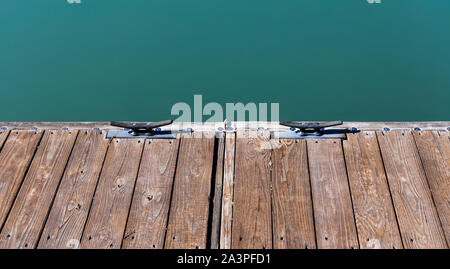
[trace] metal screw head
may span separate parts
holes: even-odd
[[[421,131],[421,128],[417,127],[413,128],[414,131]]]
[[[68,127],[62,127],[61,130],[68,130]]]
[[[5,126],[1,126],[3,127],[0,127],[1,130],[7,130],[7,127]]]
[[[31,127],[31,130],[37,130],[39,128],[35,127]]]
[[[390,131],[390,128],[386,127],[384,127],[383,130],[386,131]]]
[[[258,127],[257,130],[264,130],[264,127]]]
[[[100,130],[100,128],[96,127],[91,128],[94,130]]]

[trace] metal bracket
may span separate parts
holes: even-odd
[[[160,126],[161,127],[172,124],[174,122],[171,120],[165,120],[167,121],[155,122],[140,123],[118,122],[112,122],[110,123],[112,126],[125,128],[122,130],[109,130],[106,135],[106,138],[141,138],[164,139],[175,139],[177,133],[189,133],[194,131],[192,129],[186,130],[161,130]]]
[[[225,131],[230,132],[234,130],[233,125],[232,127],[232,122],[229,120],[225,120]]]
[[[357,132],[357,130],[339,129],[326,129],[324,128],[335,126],[342,125],[343,121],[335,121],[331,122],[280,122],[280,125],[291,127],[289,132],[272,132],[272,138],[283,139],[325,139],[329,138],[340,139],[346,139],[346,133],[352,133]]]

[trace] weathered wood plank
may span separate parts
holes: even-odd
[[[347,140],[343,140],[343,145],[353,204],[360,246],[362,249],[373,248],[402,248],[402,242],[392,202],[381,156],[375,131],[366,131],[360,133],[347,135]]]
[[[438,213],[447,241],[447,245],[450,241],[450,149],[449,132],[444,132],[440,133],[436,131],[425,131],[423,132],[414,132],[414,136],[419,152],[419,153],[431,191]]]
[[[225,139],[224,165],[223,180],[223,189],[222,200],[220,242],[220,249],[230,249],[232,240],[232,222],[234,178],[235,154],[235,149],[236,133],[227,133]]]
[[[237,132],[236,149],[234,191],[233,221],[232,228],[232,248],[251,248],[260,249],[264,248],[268,249],[272,248],[271,198],[271,173],[271,152],[270,133],[267,131],[262,131],[256,136],[246,132]]]
[[[9,130],[0,130],[0,152],[1,150],[3,145],[7,138],[9,134]]]
[[[273,184],[272,197],[273,235],[273,242],[274,248],[285,249],[316,248],[311,191],[308,167],[307,149],[305,140],[292,140],[284,139],[278,141],[277,145],[274,144],[272,158],[273,162],[272,183]]]
[[[81,247],[86,249],[95,248],[106,249],[104,248],[116,249],[120,248],[126,224],[142,153],[144,143],[144,139],[113,139],[110,143],[98,184],[96,189],[86,225],[83,234],[81,242]]]
[[[182,135],[178,158],[172,200],[170,210],[168,228],[165,243],[165,248],[206,248],[208,215],[209,211],[209,198],[211,187],[212,170],[214,149],[214,133],[205,133],[203,138],[198,138],[191,134]]]
[[[450,121],[438,121],[416,122],[353,122],[345,121],[341,127],[342,128],[350,128],[355,127],[361,130],[381,130],[386,127],[392,129],[410,129],[417,127],[421,128],[423,130],[440,130],[445,131],[450,125]],[[116,127],[112,127],[109,122],[0,122],[0,126],[5,126],[11,129],[26,129],[28,130],[33,127],[36,127],[40,129],[60,129],[67,126],[70,129],[90,129],[94,128],[109,129],[117,129]],[[218,127],[223,127],[223,122],[192,122],[188,123],[184,122],[175,122],[169,126],[164,127],[163,129],[173,129],[173,130],[191,127],[197,132],[200,131],[212,131],[217,130]],[[268,122],[260,121],[256,122],[240,121],[231,123],[236,130],[242,131],[247,129],[254,130],[258,127],[263,127],[266,129],[277,129],[288,130],[290,129],[279,125],[279,122],[272,121]],[[248,127],[253,126],[252,129]]]
[[[123,241],[122,248],[153,248],[158,249],[163,248],[167,225],[169,208],[171,197],[179,144],[179,139],[171,140],[165,140],[151,139],[146,141],[138,176],[125,234]]]
[[[317,243],[318,248],[358,248],[358,242],[350,195],[345,163],[341,142],[340,140],[331,139],[311,140],[307,140],[309,169],[310,173]]]
[[[221,213],[222,199],[223,185],[224,159],[225,137],[225,133],[218,133],[216,136],[216,151],[215,172],[215,177],[214,196],[212,204],[211,237],[211,249],[219,249],[220,245],[220,236],[221,228],[220,230],[221,220]]]
[[[111,126],[110,122],[0,122],[0,127],[5,127],[11,130],[29,130],[32,128],[36,128],[44,130],[58,130],[63,128],[67,128],[70,130],[87,130],[97,128],[104,130],[121,129],[120,127]],[[175,122],[171,124],[163,127],[162,126],[162,130],[178,130],[182,129],[193,128],[197,134],[204,131],[209,132],[216,131],[220,127],[224,127],[224,122]]]
[[[80,131],[76,142],[62,179],[51,210],[37,248],[79,248],[81,238],[83,230],[89,211],[91,203],[110,139],[104,139],[104,132],[100,131],[89,130],[87,131]]]
[[[396,212],[404,247],[407,248],[446,248],[447,244],[439,220],[436,209],[433,203],[432,197],[416,146],[410,131],[391,131],[389,132],[377,132],[377,134],[389,184]]]
[[[0,236],[0,248],[35,248],[38,242],[40,234],[44,225],[54,197],[75,141],[78,131],[67,131],[57,130],[45,132],[44,135],[14,203]]]
[[[38,144],[42,136],[42,131],[13,131],[10,135],[1,152],[0,153],[0,229],[5,221],[13,203],[23,179],[35,152]]]
[[[423,130],[440,130],[445,131],[450,125],[450,121],[444,121],[412,122],[349,122],[345,121],[343,124],[335,128],[346,128],[350,129],[354,127],[359,130],[363,130],[367,131],[370,130],[374,131],[377,130],[381,130],[384,128],[389,128],[392,130],[400,130],[398,129],[411,130],[417,127]],[[232,122],[233,127],[238,131],[249,130],[255,130],[261,127],[272,131],[279,130],[289,130],[289,127],[279,125],[279,122],[273,121],[268,122],[260,121],[238,121],[236,122]]]

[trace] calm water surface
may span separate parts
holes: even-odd
[[[450,0],[382,0],[382,4],[370,4],[365,0],[291,0],[279,1],[257,0],[132,0],[82,0],[82,4],[68,4],[66,0],[0,0],[0,121],[94,121],[117,120],[155,121],[169,118],[172,105],[177,102],[193,103],[193,94],[203,94],[203,102],[233,103],[242,102],[269,103],[277,101],[280,105],[280,119],[285,120],[411,121],[450,120]]]

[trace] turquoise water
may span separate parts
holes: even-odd
[[[82,0],[81,4],[68,4],[66,0],[0,0],[0,121],[94,121],[117,120],[155,121],[174,117],[170,115],[172,104],[179,102],[193,103],[193,94],[203,94],[203,102],[279,103],[281,120],[413,121],[432,120],[450,120],[450,0],[382,0],[382,4],[370,4],[365,0],[291,0],[279,1],[257,0]]]

